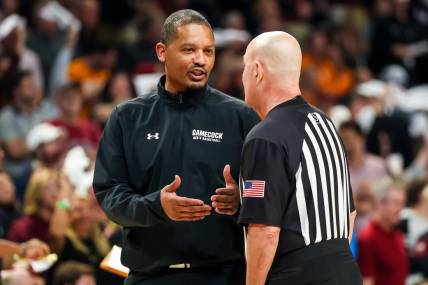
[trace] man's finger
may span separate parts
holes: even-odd
[[[230,187],[228,188],[217,188],[215,191],[216,194],[227,195],[233,195],[237,189]]]
[[[168,185],[164,188],[166,192],[176,192],[179,187],[180,187],[181,183],[181,178],[177,175],[175,175],[174,181]]]
[[[50,249],[48,245],[43,243],[42,245],[41,243],[40,249],[41,247],[41,252],[42,256],[45,256],[49,254],[50,253]]]
[[[232,209],[233,207],[232,203],[227,203],[213,202],[212,205],[213,208],[217,208],[224,209],[228,208]]]
[[[204,204],[204,202],[202,200],[191,198],[177,196],[176,198],[175,196],[175,201],[177,205],[182,206],[203,206]]]
[[[186,213],[203,212],[210,212],[212,208],[208,205],[204,205],[202,206],[177,206],[177,211],[182,213]]]
[[[226,164],[223,171],[224,180],[226,185],[230,185],[231,184],[236,185],[236,183],[231,174],[231,168],[229,164]]]
[[[214,195],[211,197],[211,201],[215,202],[228,203],[232,203],[234,200],[233,196],[227,195]]]
[[[220,214],[229,215],[234,215],[236,212],[236,210],[228,209],[225,210],[217,208],[215,209],[216,213]]]

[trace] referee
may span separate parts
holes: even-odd
[[[323,113],[311,106],[300,95],[299,82],[301,63],[301,51],[297,40],[285,32],[270,32],[259,35],[248,45],[244,59],[243,81],[246,95],[246,103],[255,109],[263,120],[248,135],[244,145],[241,162],[241,170],[242,206],[240,210],[239,223],[247,225],[247,285],[273,284],[312,284],[347,285],[362,284],[360,273],[349,249],[349,244],[356,212],[354,206],[347,162],[342,143],[332,123]]]

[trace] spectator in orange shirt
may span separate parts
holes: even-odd
[[[330,44],[325,31],[317,30],[312,33],[307,51],[303,54],[302,63],[302,73],[311,80],[316,90],[315,98],[311,102],[325,110],[329,109],[330,106],[334,104],[350,92],[353,86],[353,74],[350,68],[347,67],[344,61],[342,49],[336,44]]]
[[[111,70],[115,66],[117,59],[117,53],[115,49],[109,46],[98,43],[94,43],[90,51],[87,55],[77,58],[70,62],[67,73],[69,81],[80,83],[82,87],[82,93],[85,105],[82,114],[85,118],[91,115],[93,105],[97,100],[111,74]]]
[[[318,82],[322,95],[329,98],[333,99],[335,101],[345,96],[350,92],[353,85],[353,74],[350,68],[345,65],[342,48],[335,44],[329,45],[328,53],[329,59],[325,63],[320,65],[319,72]]]

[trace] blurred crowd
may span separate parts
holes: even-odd
[[[91,187],[95,154],[103,127],[116,104],[153,90],[163,71],[154,49],[164,20],[171,12],[184,8],[192,8],[204,14],[213,26],[216,42],[216,65],[210,80],[211,85],[232,96],[243,99],[242,73],[243,67],[242,57],[247,43],[258,33],[275,30],[287,31],[298,39],[303,49],[301,88],[304,98],[328,114],[338,128],[347,153],[357,216],[352,245],[353,252],[358,262],[366,284],[428,284],[428,229],[428,28],[428,0],[333,1],[325,0],[106,0],[0,0],[0,239],[20,247],[33,240],[49,246],[50,251],[57,254],[58,260],[53,267],[40,273],[9,268],[8,262],[4,262],[2,276],[4,284],[119,284],[121,278],[99,269],[99,264],[114,243],[120,245],[120,228],[108,220],[96,203]],[[0,258],[7,254],[0,244]]]

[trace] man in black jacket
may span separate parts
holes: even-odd
[[[170,15],[165,21],[161,34],[161,42],[156,45],[157,58],[165,65],[165,76],[161,78],[156,92],[140,97],[119,105],[113,112],[107,124],[98,150],[94,180],[95,194],[103,209],[112,220],[123,226],[124,241],[121,262],[131,270],[126,284],[243,284],[245,268],[243,256],[243,229],[235,224],[239,205],[239,192],[236,181],[238,177],[240,154],[245,135],[259,120],[257,114],[240,101],[208,86],[207,81],[214,63],[215,54],[214,39],[211,27],[202,15],[192,10],[180,10]]]

